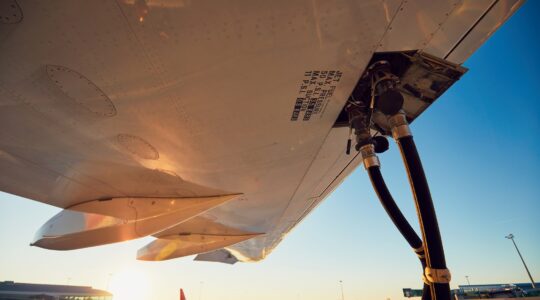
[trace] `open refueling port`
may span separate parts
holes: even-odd
[[[376,62],[384,61],[388,62],[390,68],[390,72],[398,78],[396,88],[400,91],[404,98],[403,109],[409,122],[410,123],[432,104],[436,100],[468,70],[463,67],[449,62],[442,59],[416,50],[411,51],[395,52],[379,52],[374,54],[367,67],[371,66]],[[348,106],[356,104],[361,101],[363,105],[369,105],[372,85],[370,73],[368,68],[364,73],[359,80],[352,93],[347,103],[334,124],[334,127],[348,127],[349,123],[348,114],[346,110]],[[374,129],[385,135],[390,134],[390,128],[385,116],[379,112],[375,111],[372,117]]]
[[[354,149],[360,152],[365,167],[377,195],[388,215],[419,258],[422,268],[422,278],[424,282],[422,300],[450,300],[450,272],[447,268],[442,241],[431,195],[427,181],[409,124],[466,72],[465,68],[417,51],[376,53],[354,89],[334,127],[350,127],[350,135],[346,148],[346,154],[350,153],[352,145],[351,135],[355,137]],[[421,234],[416,233],[402,213],[388,190],[380,171],[380,163],[377,153],[382,153],[388,149],[387,135],[393,137],[400,149],[409,180],[419,219]]]

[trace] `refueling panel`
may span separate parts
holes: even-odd
[[[386,118],[380,111],[372,108],[390,103],[393,101],[379,101],[381,97],[371,87],[378,84],[372,80],[384,81],[391,79],[395,84],[395,89],[400,92],[403,97],[403,104],[402,109],[405,113],[410,123],[423,112],[465,73],[467,69],[461,66],[423,52],[414,50],[401,52],[380,52],[374,54],[366,70],[356,85],[343,110],[336,121],[334,127],[345,127],[350,126],[348,109],[352,106],[364,107],[369,111],[374,112],[369,117],[372,129],[384,135],[390,135],[390,128]],[[381,74],[373,74],[379,72]]]

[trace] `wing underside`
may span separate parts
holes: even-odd
[[[99,239],[92,244],[79,244],[86,229],[114,231],[112,242],[153,234],[157,239],[138,252],[141,259],[160,260],[200,253],[196,260],[229,262],[261,260],[361,162],[357,155],[344,153],[349,130],[333,125],[366,66],[376,52],[419,50],[460,66],[523,2],[515,0],[485,1],[234,1],[225,3],[206,1],[10,1],[1,10],[8,13],[0,23],[0,190],[66,209],[62,216],[51,219],[52,224],[82,224],[57,236],[41,235],[52,246],[55,240],[67,249],[105,244]],[[166,220],[148,230],[137,232],[136,225],[155,221],[152,217]],[[126,211],[144,213],[134,217]]]

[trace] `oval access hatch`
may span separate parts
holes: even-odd
[[[79,73],[73,70],[63,66],[53,65],[47,65],[46,69],[48,77],[63,91],[63,93],[80,105],[92,112],[100,116],[109,117],[115,116],[117,111],[113,103],[103,91],[91,81],[87,78]]]

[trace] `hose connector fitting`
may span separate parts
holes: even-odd
[[[421,247],[417,248],[413,248],[414,253],[415,252],[419,259],[424,259],[425,257],[425,250],[423,244]]]
[[[362,146],[359,150],[362,157],[364,166],[366,170],[373,166],[380,166],[380,162],[376,154],[375,150],[375,146],[371,143]]]
[[[449,270],[447,269],[438,269],[426,267],[425,270],[425,276],[427,280],[431,283],[450,283],[451,279],[451,274]]]
[[[407,121],[405,113],[401,110],[400,112],[392,116],[388,119],[391,129],[393,138],[397,140],[404,137],[411,136],[412,136],[412,133],[409,127],[408,121]]]

